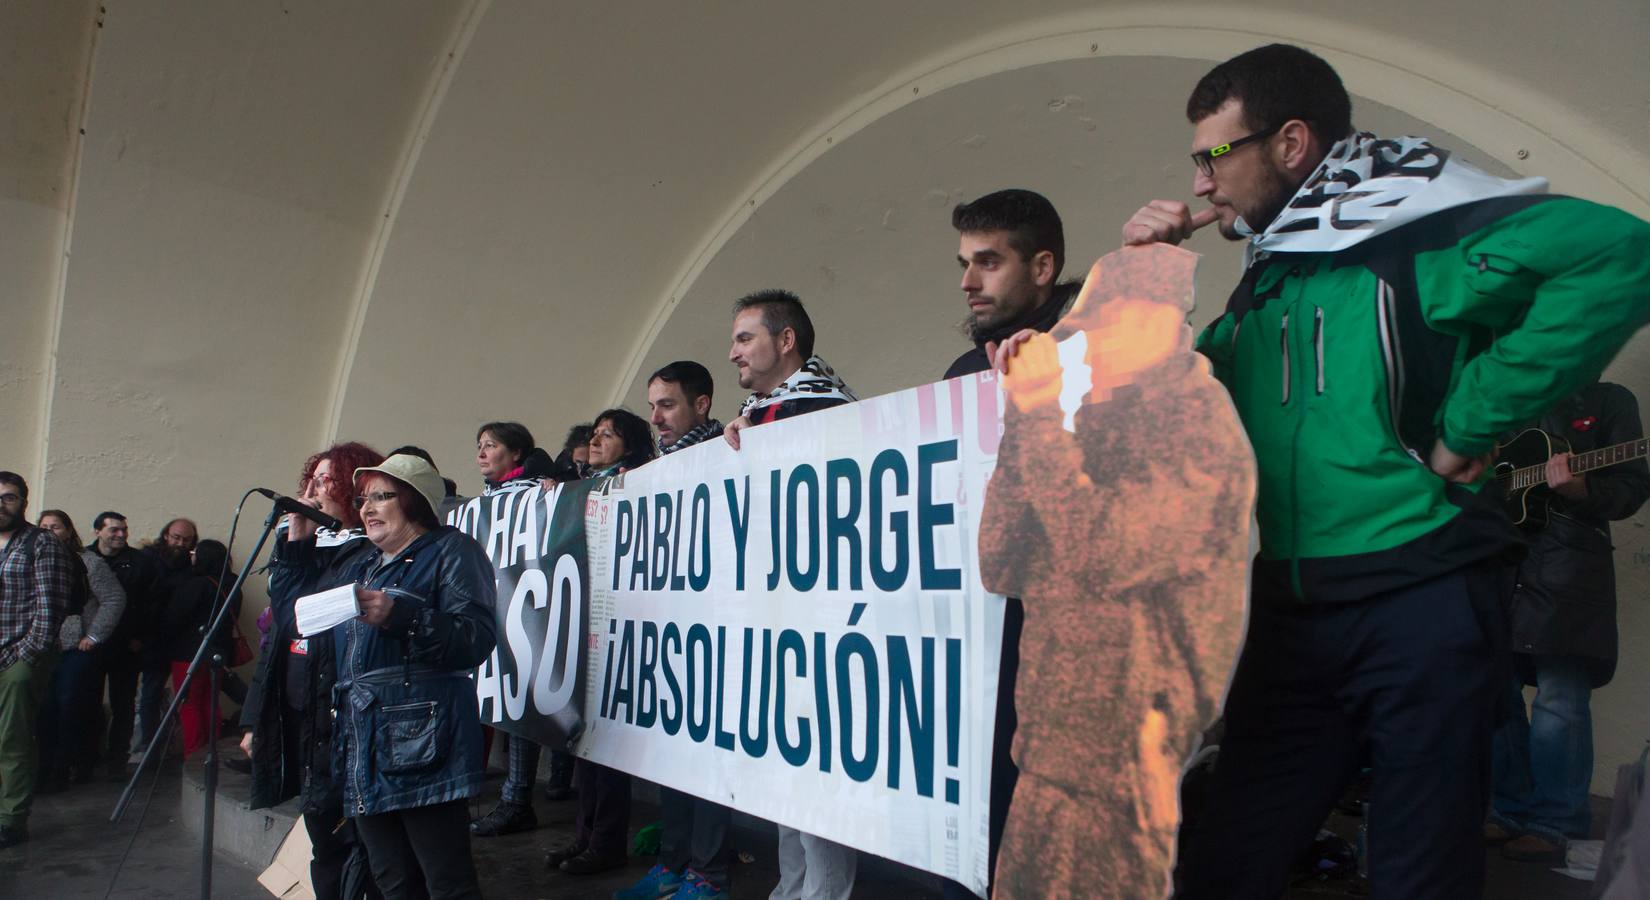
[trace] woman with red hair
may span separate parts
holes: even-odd
[[[318,900],[341,897],[344,865],[357,841],[351,824],[335,828],[344,817],[341,788],[331,772],[332,721],[330,695],[337,676],[331,631],[305,639],[296,633],[294,608],[297,598],[353,581],[347,573],[355,562],[376,551],[363,530],[354,502],[353,472],[380,464],[385,457],[363,443],[338,443],[306,459],[299,481],[299,499],[343,523],[342,531],[320,528],[302,516],[288,515],[270,563],[269,594],[272,614],[269,649],[260,660],[240,722],[246,733],[240,745],[252,760],[251,808],[271,807],[300,794],[304,821],[312,844],[311,881]]]

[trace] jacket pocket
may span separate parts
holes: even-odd
[[[1474,252],[1467,256],[1467,283],[1474,291],[1480,294],[1522,299],[1531,296],[1543,279],[1540,274],[1521,265],[1511,258],[1484,252]]]
[[[422,771],[439,765],[445,755],[444,743],[440,738],[439,703],[432,700],[381,707],[376,717],[375,761],[379,772],[386,774],[404,774]]]

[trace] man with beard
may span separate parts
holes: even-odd
[[[613,894],[614,900],[655,900],[668,897],[684,900],[725,900],[729,897],[732,855],[726,836],[731,825],[731,809],[713,801],[659,785],[662,826],[657,862],[638,882]],[[647,384],[651,421],[657,431],[660,456],[668,455],[721,435],[724,426],[710,415],[714,386],[710,372],[696,361],[675,361],[652,373]]]
[[[1245,273],[1221,315],[1197,342],[1238,409],[1257,456],[1260,548],[1253,570],[1250,628],[1225,706],[1226,728],[1202,817],[1185,839],[1180,897],[1279,897],[1292,867],[1367,752],[1373,768],[1368,855],[1374,897],[1477,897],[1483,890],[1482,820],[1486,807],[1492,715],[1505,645],[1500,571],[1520,539],[1494,501],[1479,490],[1497,438],[1593,381],[1650,313],[1650,226],[1620,211],[1571,198],[1544,196],[1544,179],[1496,179],[1418,137],[1383,140],[1353,131],[1349,97],[1330,65],[1299,47],[1272,44],[1237,56],[1206,74],[1189,97],[1195,194],[1212,204],[1195,214],[1180,201],[1152,200],[1123,226],[1124,244],[1177,243],[1209,223],[1230,239],[1248,238]]]
[[[815,333],[813,323],[798,297],[789,291],[770,289],[745,296],[735,303],[729,359],[738,369],[738,385],[753,392],[741,404],[741,415],[727,425],[723,436],[736,451],[740,448],[742,430],[858,400],[824,360],[814,353]],[[778,857],[780,880],[769,896],[769,900],[846,900],[852,893],[857,871],[857,853],[853,848],[779,824]]]
[[[957,261],[962,270],[961,285],[969,311],[963,328],[975,346],[953,362],[943,376],[947,379],[990,369],[992,362],[986,348],[1027,328],[1047,333],[1070,304],[1080,285],[1073,281],[1056,283],[1065,262],[1063,223],[1048,199],[1029,190],[1005,189],[954,207],[951,224],[961,234]]]
[[[130,547],[127,517],[115,511],[104,511],[93,520],[96,537],[93,549],[114,572],[126,594],[128,602],[114,633],[101,650],[101,665],[106,675],[111,714],[106,752],[111,776],[119,780],[126,778],[145,640],[149,634],[158,607],[153,595],[159,573],[150,556]]]
[[[26,822],[30,809],[38,764],[35,728],[39,706],[51,681],[57,635],[68,605],[71,587],[71,561],[62,543],[49,532],[28,524],[24,517],[29,491],[25,479],[12,472],[0,472],[0,849],[28,840]]]
[[[148,633],[140,637],[145,642],[142,654],[142,680],[138,704],[138,723],[140,734],[140,747],[147,747],[161,723],[160,719],[165,701],[165,692],[171,676],[170,663],[163,648],[170,637],[153,633],[155,623],[175,592],[189,580],[191,572],[191,554],[198,541],[198,530],[194,522],[186,518],[175,518],[164,526],[157,541],[146,551],[157,573],[152,595],[153,609],[148,625]]]
[[[1045,333],[1052,329],[1078,292],[1079,282],[1056,283],[1065,262],[1063,223],[1053,205],[1042,195],[1024,189],[1004,189],[953,208],[952,225],[961,234],[957,261],[962,270],[961,285],[969,311],[963,327],[975,346],[959,356],[943,374],[947,379],[988,370],[992,365],[991,351],[1008,337],[1027,329]],[[1017,721],[1014,701],[1024,609],[1020,598],[1009,597],[1005,609],[993,746],[989,821],[990,871],[995,871],[996,854],[1019,772],[1010,753]],[[944,884],[945,897],[961,900],[973,894],[959,883],[949,881]]]

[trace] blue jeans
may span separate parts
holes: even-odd
[[[1552,836],[1587,838],[1591,824],[1589,793],[1593,767],[1593,738],[1590,706],[1591,682],[1585,659],[1573,656],[1545,655],[1532,657],[1538,689],[1528,718],[1524,714],[1521,678],[1513,677],[1507,687],[1505,720],[1495,734],[1493,812],[1517,827]]]
[[[138,743],[130,752],[142,752],[148,745],[161,723],[160,719],[167,701],[166,691],[170,677],[170,671],[168,663],[164,668],[148,664],[143,668],[138,700]]]

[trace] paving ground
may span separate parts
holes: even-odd
[[[173,762],[160,780],[150,804],[141,793],[119,826],[107,823],[121,786],[105,782],[78,786],[63,794],[38,798],[30,825],[32,841],[0,852],[0,897],[46,900],[112,897],[128,900],[198,896],[200,842],[179,821],[180,777]],[[540,798],[536,806],[542,825],[531,832],[472,842],[485,895],[490,898],[556,898],[560,900],[603,900],[644,872],[651,860],[633,859],[625,870],[582,878],[546,871],[540,863],[545,849],[571,838],[573,803],[549,803]],[[1507,862],[1489,850],[1489,900],[1584,900],[1591,885],[1552,873],[1543,865]],[[736,864],[732,894],[738,900],[762,900],[777,879],[771,831],[746,818],[735,829],[735,846],[750,860]],[[864,857],[855,898],[882,900],[939,897],[935,880],[868,855]],[[256,882],[257,872],[219,853],[214,869],[214,897],[226,900],[263,900],[269,896]],[[1346,879],[1322,882],[1303,880],[1288,893],[1288,900],[1368,896],[1361,882]],[[1329,827],[1350,838],[1357,830],[1357,818],[1336,815]],[[653,806],[637,803],[631,827],[642,827],[657,818]],[[478,814],[492,807],[500,780],[492,780],[486,798],[473,805]],[[1595,800],[1600,822],[1604,800]]]

